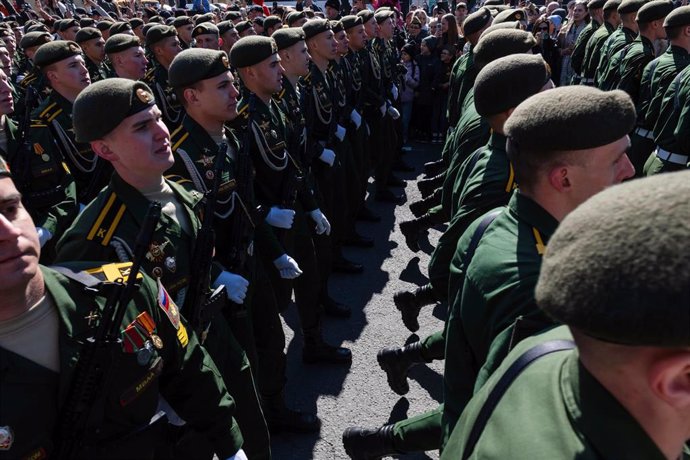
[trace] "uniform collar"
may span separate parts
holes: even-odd
[[[516,190],[511,197],[508,206],[509,211],[515,215],[517,219],[526,223],[530,226],[537,229],[541,235],[544,244],[546,244],[555,231],[559,223],[556,219],[537,203],[530,198]]]
[[[584,367],[579,360],[577,353],[572,353],[566,360],[562,370],[560,383],[563,400],[572,422],[579,432],[583,433],[587,441],[599,455],[600,458],[643,458],[647,460],[665,460],[664,455],[639,424],[631,415]]]
[[[506,152],[506,145],[507,139],[505,135],[492,131],[488,142],[490,147],[492,151],[499,151]]]

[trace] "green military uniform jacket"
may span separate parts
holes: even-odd
[[[100,190],[107,185],[113,168],[107,161],[100,159],[91,149],[89,144],[76,142],[72,121],[72,112],[73,104],[54,90],[49,97],[40,104],[32,113],[32,121],[30,136],[34,152],[41,155],[46,154],[52,157],[59,158],[66,163],[75,180],[79,203],[86,204],[94,198]]]
[[[362,87],[363,85],[363,66],[361,54],[351,50],[343,57],[346,64],[349,78],[348,79],[351,87],[350,92],[351,98],[350,103],[361,115],[364,111],[365,98],[366,94],[366,89]]]
[[[453,213],[449,225],[442,235],[432,255],[428,268],[430,282],[440,300],[448,297],[448,283],[450,272],[450,264],[455,252],[459,238],[471,223],[490,210],[507,204],[515,185],[514,173],[506,153],[506,136],[493,132],[487,145],[475,151],[462,165],[458,171],[453,195],[455,195]]]
[[[549,354],[534,361],[513,381],[488,420],[469,459],[489,459],[508,458],[518,460],[576,459],[580,460],[631,459],[662,460],[666,458],[642,427],[611,393],[594,378],[580,362],[576,350],[566,350]],[[525,352],[536,345],[552,340],[573,340],[569,330],[563,326],[524,341],[515,348],[490,380],[471,400],[443,452],[441,460],[462,459],[469,434],[490,392],[509,367]],[[690,458],[686,451],[681,458]]]
[[[604,26],[597,29],[587,43],[583,60],[581,73],[582,77],[580,84],[588,85],[590,86],[594,85],[594,79],[600,59],[600,55],[604,44],[608,37],[612,34],[615,29],[613,25],[605,21]]]
[[[195,335],[181,318],[174,305],[167,302],[165,290],[146,276],[128,306],[122,324],[123,330],[145,311],[153,321],[153,333],[160,338],[159,346],[148,347],[152,354],[149,359],[138,362],[145,341],[154,342],[148,330],[135,337],[141,342],[132,342],[132,348],[124,346],[110,374],[111,378],[105,400],[99,399],[96,403],[105,405],[103,422],[83,435],[83,447],[79,458],[152,458],[155,442],[162,442],[160,434],[151,430],[133,434],[148,425],[157,410],[160,394],[190,426],[207,435],[221,459],[231,456],[241,447],[241,435],[232,415],[234,405],[213,362],[200,346]],[[41,267],[47,292],[53,299],[59,314],[59,348],[60,374],[56,373],[10,351],[0,348],[0,427],[10,427],[13,439],[8,449],[0,449],[0,459],[19,458],[47,458],[55,446],[54,427],[65,402],[84,340],[93,334],[96,323],[89,320],[103,310],[105,298],[82,284],[46,267]]]
[[[685,161],[687,165],[687,158],[690,154],[690,107],[690,67],[686,67],[683,71],[677,74],[666,90],[663,97],[656,122],[654,126],[654,139],[658,147],[670,153],[686,157]],[[649,162],[645,166],[645,173],[653,174],[671,169],[684,169],[686,165],[682,161],[668,164],[657,158],[653,158],[653,167]]]
[[[365,117],[371,121],[378,120],[382,117],[378,109],[385,101],[384,93],[385,89],[382,82],[382,72],[381,65],[376,54],[372,49],[372,45],[370,41],[366,47],[357,52],[361,58],[363,74],[363,84],[365,107]]]
[[[647,38],[639,34],[638,37],[625,49],[625,54],[620,63],[619,78],[615,88],[623,90],[629,94],[636,105],[639,100],[640,84],[645,66],[654,59],[655,53],[653,43]]]
[[[534,314],[536,307],[534,292],[545,246],[558,225],[558,221],[534,201],[516,190],[510,199],[508,205],[484,232],[471,260],[465,260],[465,254],[481,218],[470,225],[460,239],[450,267],[449,294],[450,313],[446,326],[446,342],[444,387],[443,440],[447,440],[473,392],[474,381],[489,352],[492,342],[505,329],[511,325],[518,316]]]
[[[610,90],[614,88],[617,82],[619,66],[620,66],[620,52],[627,45],[633,41],[638,34],[626,27],[621,27],[609,35],[602,47],[595,77],[595,86],[603,90]]]
[[[471,46],[468,52],[459,57],[453,65],[449,82],[447,116],[449,127],[456,127],[462,112],[462,104],[467,94],[473,87],[477,72],[473,62],[473,47]]]
[[[583,69],[584,60],[588,43],[591,38],[601,25],[594,20],[590,20],[589,24],[581,31],[576,40],[571,56],[571,65],[575,73],[573,77],[575,84],[579,84]]]
[[[163,117],[163,121],[170,130],[177,128],[180,124],[185,113],[184,109],[178,102],[174,89],[169,86],[168,79],[168,71],[154,59],[152,59],[153,66],[145,75],[144,80],[151,88],[154,94],[156,104],[161,111]]]
[[[106,69],[103,63],[98,64],[89,58],[88,56],[84,55],[86,67],[89,73],[90,77],[92,83],[108,78],[108,74]]]
[[[327,73],[322,72],[314,63],[310,61],[308,74],[299,80],[300,91],[303,95],[304,107],[304,113],[309,141],[307,145],[315,150],[309,152],[312,162],[322,154],[324,146],[333,144],[335,128],[338,121],[338,114],[334,104],[332,87],[333,83],[327,77]]]

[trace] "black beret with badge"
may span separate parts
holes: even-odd
[[[536,45],[536,40],[532,34],[523,30],[513,29],[498,29],[486,34],[482,34],[474,50],[474,61],[477,68],[481,68],[494,60],[507,55],[514,54],[531,52],[532,48]]]
[[[209,22],[204,22],[195,26],[192,32],[192,37],[196,37],[199,35],[207,34],[212,35],[219,36],[219,31],[217,27],[213,23]]]
[[[116,34],[109,37],[105,44],[105,52],[108,54],[121,52],[131,48],[140,46],[140,40],[135,36],[127,34]]]
[[[382,23],[388,19],[393,17],[395,12],[388,8],[383,7],[385,8],[380,8],[375,12],[374,17],[378,25]]]
[[[223,21],[221,22],[216,24],[217,27],[221,36],[230,30],[235,28],[235,25],[230,21]]]
[[[491,23],[492,19],[490,11],[486,8],[480,8],[480,9],[466,17],[462,25],[462,28],[465,36],[471,35],[478,32]]]
[[[671,0],[652,0],[641,7],[637,12],[636,21],[639,23],[649,23],[653,21],[664,19],[667,15],[673,11],[674,5]]]
[[[45,67],[73,56],[81,55],[82,51],[78,44],[72,41],[60,40],[55,40],[40,46],[34,56],[34,64],[40,68],[45,68]]]
[[[193,24],[193,21],[191,17],[187,16],[177,16],[173,21],[172,25],[177,28],[192,24]]]
[[[129,23],[132,29],[135,29],[144,25],[144,21],[140,18],[136,18],[136,17],[129,20]]]
[[[185,88],[191,86],[200,81],[215,77],[229,70],[229,62],[226,53],[223,51],[206,49],[198,49],[194,48],[181,51],[173,60],[168,71],[168,81],[170,86],[174,88]]]
[[[131,25],[127,22],[114,22],[109,29],[110,35],[123,34],[133,34]]]
[[[690,236],[690,171],[681,171],[648,177],[614,186],[596,194],[565,217],[548,243],[536,288],[537,305],[554,319],[571,327],[588,336],[607,342],[632,346],[667,347],[687,348],[690,344],[690,252],[686,246]]]
[[[242,21],[238,23],[234,26],[237,31],[239,35],[240,34],[248,30],[253,27],[253,25],[251,21],[245,20],[247,21]]]
[[[342,22],[339,20],[329,20],[329,23],[334,34],[345,31]]]
[[[304,31],[300,28],[281,28],[283,29],[276,30],[271,36],[274,40],[276,44],[279,51],[288,48],[293,45],[305,40],[305,36]]]
[[[213,22],[216,16],[212,13],[204,13],[206,14],[198,15],[195,20],[195,25],[197,25],[208,22]]]
[[[686,5],[677,8],[670,13],[666,18],[663,25],[666,28],[672,28],[677,27],[686,26],[690,25],[690,5]]]
[[[125,118],[134,115],[155,105],[155,99],[151,90],[144,82],[120,78],[109,78],[94,83],[86,87],[75,99],[73,107],[73,122],[75,135],[77,142],[89,142],[103,138],[119,125]],[[108,110],[102,110],[105,106]]]
[[[288,25],[288,26],[292,27],[294,23],[295,23],[300,20],[306,18],[306,13],[303,11],[294,11],[289,13],[286,17],[286,21]]]
[[[618,90],[605,92],[589,86],[566,86],[542,92],[531,97],[517,107],[505,124],[504,129],[506,136],[519,147],[521,151],[535,150],[544,151],[564,151],[589,149],[609,144],[627,135],[634,127],[636,116],[635,108],[631,99],[625,92]]]
[[[79,22],[75,19],[65,19],[60,22],[58,29],[61,32],[63,32],[70,28],[75,27],[79,27]]]
[[[101,32],[105,31],[109,31],[113,24],[113,22],[108,20],[103,20],[96,23],[96,28],[100,30]]]
[[[305,34],[305,38],[307,40],[331,29],[330,25],[328,21],[324,19],[313,19],[306,22],[302,27]]]
[[[363,23],[362,17],[354,15],[347,15],[347,16],[342,17],[341,22],[343,26],[346,31],[358,25],[364,24]]]
[[[522,21],[525,17],[525,12],[521,9],[507,9],[500,12],[494,17],[493,24],[512,21]]]
[[[86,27],[81,29],[77,33],[75,37],[75,41],[80,44],[87,41],[94,39],[102,38],[102,33],[97,29],[93,27]]]
[[[20,47],[24,50],[37,46],[40,46],[53,40],[49,32],[39,31],[35,32],[30,32],[26,34],[21,38],[20,43]]]
[[[157,43],[166,38],[173,37],[177,36],[177,31],[174,27],[170,26],[162,25],[153,25],[146,33],[146,44],[150,47]]]
[[[478,73],[474,86],[474,96],[475,106],[478,114],[484,117],[499,114],[517,106],[530,96],[537,93],[548,82],[551,77],[550,69],[540,54],[533,55],[527,54],[512,54],[498,59],[488,64]]]
[[[230,52],[230,63],[236,68],[242,68],[255,65],[267,59],[278,52],[276,43],[272,38],[258,35],[254,35],[241,38],[235,43]]]

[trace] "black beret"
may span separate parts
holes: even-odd
[[[148,24],[163,24],[164,22],[164,20],[162,16],[159,16],[157,15],[152,17],[148,20]]]
[[[81,28],[90,27],[94,27],[95,23],[95,20],[91,18],[81,18],[79,21],[79,27]]]
[[[530,96],[537,93],[549,80],[551,76],[549,68],[540,54],[533,55],[525,54],[516,54],[500,58],[488,64],[478,73],[474,86],[474,95],[475,107],[479,115],[486,117],[504,112],[509,109],[514,108]]]
[[[140,46],[140,40],[135,36],[127,34],[114,34],[116,35],[111,35],[105,43],[105,52],[108,54],[121,52],[131,48]]]
[[[181,51],[173,60],[168,71],[168,80],[171,87],[176,88],[183,88],[191,86],[200,81],[215,77],[229,70],[229,64],[227,56],[225,52],[216,50],[194,48]]]
[[[219,31],[217,27],[213,23],[209,22],[204,22],[195,26],[192,32],[192,37],[195,37],[199,35],[207,34],[219,36]]]
[[[462,27],[465,36],[471,35],[478,32],[491,23],[492,19],[490,11],[486,8],[481,8],[473,13],[467,16],[463,22]]]
[[[74,40],[78,43],[82,43],[89,40],[95,39],[102,38],[102,33],[98,29],[91,27],[87,27],[80,29],[77,33]]]
[[[556,320],[599,340],[623,345],[661,347],[690,347],[690,253],[687,249],[687,242],[690,237],[690,201],[686,199],[690,191],[690,172],[683,171],[654,176],[617,185],[596,194],[565,217],[548,243],[536,288],[536,300],[539,307]]]
[[[606,0],[590,0],[587,5],[588,9],[599,9],[603,8],[606,2]]]
[[[357,13],[357,16],[361,18],[363,23],[365,23],[373,19],[374,19],[374,14],[371,10],[365,9],[363,9]]]
[[[603,9],[606,13],[606,11],[615,10],[617,11],[621,3],[621,0],[607,0],[603,7]]]
[[[177,31],[174,27],[170,26],[162,25],[153,25],[146,33],[146,44],[150,47],[162,40],[169,37],[173,37],[177,36]]]
[[[110,29],[110,28],[113,24],[113,22],[108,20],[104,20],[97,23],[96,24],[96,28],[100,30],[101,31],[105,31]]]
[[[248,20],[247,20],[239,22],[235,26],[236,31],[237,30],[238,34],[240,34],[246,31],[252,27],[252,22]]]
[[[25,50],[32,47],[39,46],[52,41],[52,37],[48,32],[40,31],[30,32],[26,34],[21,38],[20,43],[20,47]]]
[[[265,26],[264,25],[264,18],[260,16],[258,16],[254,18],[252,22],[255,24],[259,25],[261,27]]]
[[[671,28],[681,26],[686,26],[690,25],[690,5],[686,5],[677,8],[668,15],[665,20],[663,26],[666,28]]]
[[[94,83],[86,87],[75,99],[73,109],[73,122],[75,135],[77,142],[89,142],[103,138],[119,125],[126,118],[147,109],[155,104],[155,99],[151,90],[144,82],[120,78],[109,78]],[[107,106],[107,110],[102,109]]]
[[[241,18],[242,16],[240,12],[238,11],[229,11],[225,14],[224,19],[227,20],[233,21]]]
[[[287,15],[286,20],[288,24],[288,26],[291,26],[296,22],[302,19],[306,18],[306,13],[303,11],[295,11],[291,12]]]
[[[73,27],[79,27],[79,22],[75,19],[65,19],[60,22],[60,24],[58,30],[61,32]]]
[[[485,5],[485,7],[491,11],[492,16],[494,16],[494,17],[499,13],[506,10],[510,10],[511,9],[510,5],[506,5],[502,4],[500,5]]]
[[[193,24],[193,19],[188,16],[177,16],[173,21],[172,25],[177,28],[178,27],[180,27],[188,25]]]
[[[265,18],[263,24],[264,28],[268,29],[269,28],[275,27],[277,25],[282,23],[282,21],[280,17],[273,15],[272,15]]]
[[[144,25],[144,21],[140,18],[133,18],[129,20],[129,23],[132,29],[134,29],[136,28]]]
[[[646,0],[623,0],[617,10],[619,14],[626,14],[636,12],[648,1]]]
[[[276,43],[272,38],[259,35],[253,35],[242,38],[235,43],[230,52],[230,61],[234,67],[239,68],[252,66],[261,62],[270,57],[278,51]]]
[[[56,40],[44,44],[39,47],[34,56],[34,64],[40,68],[43,68],[52,64],[77,55],[81,55],[82,51],[78,44],[72,41],[60,40]]]
[[[283,28],[275,31],[271,36],[275,41],[278,50],[282,50],[288,48],[293,45],[301,41],[305,41],[305,36],[304,31],[300,28]]]
[[[329,20],[329,23],[334,34],[344,31],[344,27],[341,21],[339,20]]]
[[[133,34],[131,25],[127,22],[116,22],[111,25],[109,31],[110,35],[123,34]]]
[[[196,16],[195,21],[195,25],[199,25],[199,24],[207,22],[211,22],[215,19],[215,15],[212,13],[207,13],[200,15]]]
[[[512,21],[519,21],[525,19],[525,12],[521,9],[507,9],[500,12],[494,17],[493,24]]]
[[[342,18],[341,21],[345,30],[348,30],[358,25],[364,24],[363,23],[362,18],[358,16],[354,15],[347,15]]]
[[[513,29],[497,29],[485,35],[483,33],[474,49],[474,61],[478,69],[481,68],[490,62],[501,57],[512,54],[525,53],[529,52],[536,44],[536,40],[532,34],[523,30]]]
[[[216,24],[217,27],[219,31],[219,35],[223,35],[224,34],[230,30],[235,28],[235,25],[230,21],[223,21],[221,22]]]
[[[35,23],[33,24],[27,28],[26,26],[24,30],[28,33],[33,32],[49,32],[48,28],[45,24],[41,23]]]
[[[142,27],[142,33],[145,38],[147,34],[150,29],[155,26],[161,24],[155,23],[153,23],[149,22]]]
[[[641,7],[637,12],[636,21],[639,23],[648,23],[657,20],[663,19],[674,10],[674,3],[670,0],[652,0]]]
[[[483,30],[480,36],[481,37],[499,29],[522,29],[522,23],[517,21],[507,21],[509,22],[494,23],[490,26]]]
[[[380,8],[375,12],[374,17],[378,25],[382,23],[386,20],[392,17],[393,17],[394,13],[393,11],[387,8]]]
[[[330,7],[335,9],[339,11],[341,6],[339,0],[327,0],[325,3],[325,7]]]
[[[487,0],[484,2],[484,6],[500,6],[504,5],[504,1],[502,0]]]
[[[305,34],[305,39],[309,39],[319,34],[327,31],[331,29],[330,25],[328,21],[324,19],[313,19],[306,22],[302,27]]]
[[[506,135],[523,151],[534,149],[550,151],[581,150],[602,146],[618,140],[628,134],[634,126],[636,117],[635,108],[630,98],[625,92],[618,90],[605,92],[595,88],[586,86],[568,86],[550,90],[534,95],[518,106],[507,121],[504,128]]]

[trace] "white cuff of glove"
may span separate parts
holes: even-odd
[[[338,124],[336,127],[335,135],[341,142],[344,140],[346,133],[346,128],[345,128]]]
[[[387,104],[385,101],[380,107],[380,112],[382,117],[384,117],[386,113],[387,108]]]
[[[353,109],[350,115],[350,119],[355,125],[356,129],[360,128],[362,122],[362,118],[360,114],[359,114],[357,110]]]
[[[247,289],[249,285],[249,281],[239,275],[225,271],[223,271],[213,283],[213,289],[223,284],[226,288],[226,292],[228,299],[235,303],[239,304],[243,303],[247,293]]]
[[[268,224],[274,227],[285,229],[290,229],[293,224],[295,213],[295,211],[291,209],[286,209],[280,208],[273,206],[275,207],[271,207],[265,219]]]
[[[325,216],[319,208],[309,212],[310,217],[315,221],[316,225],[316,233],[319,235],[323,234],[330,235],[331,230],[331,226],[328,220]]]
[[[48,230],[44,228],[40,227],[36,227],[36,232],[37,230],[40,246],[43,247],[53,236],[53,234]]]
[[[387,109],[387,111],[388,115],[392,117],[395,121],[396,120],[399,118],[400,118],[400,114],[398,110],[392,105],[389,105]]]
[[[330,166],[333,166],[335,159],[336,155],[334,151],[333,150],[324,148],[322,153],[319,157],[319,159]]]
[[[228,460],[248,460],[248,458],[242,449],[240,449],[237,453],[227,459]]]
[[[296,278],[302,274],[302,272],[296,261],[292,258],[286,254],[283,255],[273,261],[274,266],[279,270],[281,278],[286,279],[292,279]]]
[[[391,92],[394,100],[397,100],[398,98],[399,92],[397,86],[394,84],[392,84],[391,87]]]

